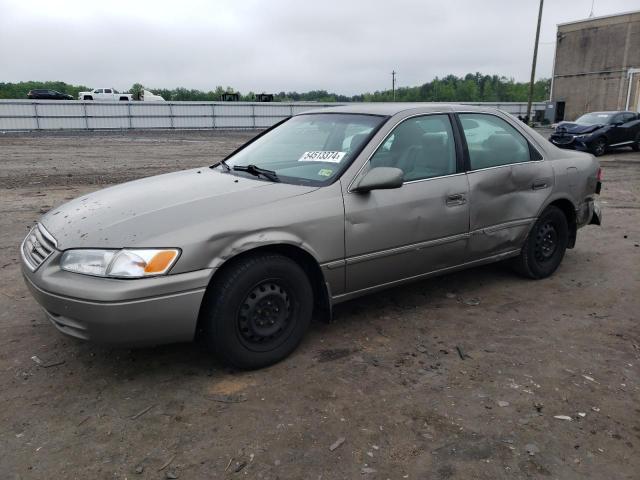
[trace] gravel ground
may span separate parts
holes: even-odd
[[[541,478],[564,479],[636,479],[640,468],[640,154],[624,151],[603,156],[605,226],[581,229],[576,249],[569,251],[559,271],[549,279],[533,282],[518,277],[503,265],[488,266],[396,288],[337,306],[334,324],[316,323],[297,352],[276,366],[256,372],[235,372],[222,368],[197,345],[185,344],[138,350],[108,349],[62,337],[46,320],[21,280],[17,248],[29,224],[54,205],[109,184],[167,171],[210,164],[251,136],[251,132],[131,132],[123,134],[0,135],[0,474],[1,478],[156,479],[244,478],[285,479],[508,479]]]

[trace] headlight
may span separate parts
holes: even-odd
[[[578,135],[574,136],[574,139],[577,140],[582,140],[586,139],[589,135],[588,134],[584,134],[582,135]]]
[[[77,249],[64,252],[60,264],[62,269],[71,272],[96,276],[120,278],[140,278],[165,274],[173,266],[179,255],[179,249],[133,249],[113,250]]]

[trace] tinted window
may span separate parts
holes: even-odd
[[[467,143],[470,160],[470,168],[474,170],[522,162],[531,161],[531,156],[527,140],[511,125],[497,116],[485,114],[460,114],[460,118]]]
[[[625,113],[624,115],[623,113],[623,118],[622,120],[624,123],[632,121],[636,119],[636,115],[632,113]]]
[[[456,172],[456,160],[455,145],[450,121],[448,115],[429,115],[407,119],[396,127],[370,160],[373,167],[386,166],[400,168],[404,173],[404,181],[410,181],[452,174]]]
[[[105,89],[104,92],[107,93],[112,93],[111,89]]]

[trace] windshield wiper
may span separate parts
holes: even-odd
[[[233,168],[234,171],[240,171],[249,173],[255,176],[259,176],[261,175],[270,180],[274,182],[279,182],[279,179],[275,171],[260,168],[253,164],[247,165],[234,165]]]

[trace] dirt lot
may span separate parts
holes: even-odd
[[[64,201],[110,183],[213,162],[248,137],[250,133],[154,132],[121,134],[0,135],[0,478],[42,479],[203,478],[326,479],[516,479],[523,478],[582,479],[638,479],[640,457],[640,155],[625,151],[604,156],[604,228],[588,227],[580,232],[576,249],[569,251],[559,271],[551,279],[535,282],[519,278],[503,265],[488,266],[391,290],[336,307],[335,324],[315,324],[300,349],[290,359],[263,371],[242,373],[225,370],[196,345],[178,345],[139,350],[105,349],[63,337],[47,322],[21,280],[18,247],[29,225],[43,212]],[[331,451],[329,447],[342,437],[345,442]]]

